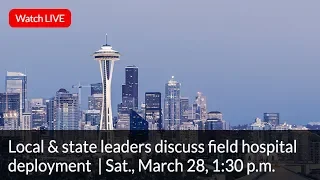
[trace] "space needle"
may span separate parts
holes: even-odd
[[[120,54],[119,52],[112,49],[112,46],[107,44],[107,33],[106,36],[106,44],[102,46],[99,50],[94,52],[94,59],[99,62],[100,66],[100,70],[102,82],[103,92],[103,97],[101,113],[100,126],[100,130],[113,130],[113,125],[111,101],[111,87],[112,77],[114,66],[114,62],[120,60]]]

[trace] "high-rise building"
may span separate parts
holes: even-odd
[[[148,121],[147,121],[138,114],[138,113],[131,109],[130,112],[130,130],[148,130]]]
[[[85,122],[86,124],[90,124],[92,126],[99,126],[100,120],[100,115],[101,117],[100,110],[86,110],[85,112],[84,110]]]
[[[200,92],[198,92],[196,97],[194,105],[196,105],[193,107],[197,108],[195,110],[196,115],[195,116],[196,119],[205,120],[207,119],[207,110],[206,97]]]
[[[95,84],[91,84],[91,95],[99,94],[103,94],[103,90],[102,83],[93,83]]]
[[[122,103],[117,106],[121,106],[121,109],[127,111],[126,113],[130,114],[130,109],[132,109],[136,111],[138,110],[138,67],[134,66],[127,66],[125,69],[125,84],[122,85]]]
[[[18,111],[12,110],[10,110],[8,111],[4,113],[3,112],[4,120],[4,130],[19,130],[19,116]]]
[[[46,107],[47,123],[47,129],[52,130],[54,130],[54,98],[55,97],[51,98],[48,100],[46,100]]]
[[[94,110],[99,111],[100,117],[101,115],[100,113],[102,109],[103,99],[103,90],[102,83],[94,83],[96,84],[91,84],[91,96],[88,97],[88,110]],[[99,124],[95,124],[92,126],[99,125],[100,122],[97,123]]]
[[[126,107],[123,103],[119,103],[121,104],[118,104],[118,108],[117,110],[118,114],[117,118],[116,129],[119,130],[129,130],[130,128],[130,111],[127,106]]]
[[[129,109],[132,109],[137,110],[138,108],[138,67],[137,67],[133,65],[131,66],[127,66],[125,69],[125,83],[122,87],[122,94],[123,104],[127,105]]]
[[[118,118],[120,114],[129,114],[130,112],[127,108],[123,103],[119,103],[121,104],[118,104],[117,108],[118,116]]]
[[[164,129],[169,130],[178,130],[179,128],[180,123],[181,119],[180,97],[180,88],[181,84],[176,81],[172,75],[172,79],[168,81],[165,86],[164,108]]]
[[[108,45],[106,41],[106,44],[102,46],[99,50],[94,53],[94,59],[99,62],[100,66],[100,70],[102,82],[103,92],[102,91],[103,96],[101,112],[100,129],[101,130],[112,130],[113,128],[113,120],[111,104],[111,87],[112,77],[114,66],[114,62],[120,60],[120,54],[119,52],[112,49],[112,46]]]
[[[20,109],[20,94],[18,93],[0,93],[0,112],[4,113],[5,112],[12,111],[16,111],[19,115]]]
[[[159,92],[146,92],[145,95],[145,120],[148,121],[149,126],[149,130],[161,130],[162,128],[162,118],[161,93]]]
[[[279,125],[280,121],[280,114],[278,113],[264,113],[264,122],[267,122],[274,126]]]
[[[195,103],[191,104],[190,108],[189,109],[188,119],[191,120],[200,120],[200,116],[198,115],[197,114],[197,104],[193,104]]]
[[[70,93],[65,89],[60,89],[56,94],[56,95],[49,104],[49,112],[54,114],[49,114],[49,121],[51,121],[53,130],[78,130],[80,126],[80,111],[78,94],[74,94]],[[53,103],[52,105],[50,104]]]
[[[31,113],[24,113],[23,112],[22,117],[20,121],[20,130],[31,130],[32,128],[32,117]]]
[[[6,79],[6,92],[9,93],[19,93],[20,95],[20,108],[19,112],[20,116],[26,111],[27,107],[27,77],[25,74],[18,72],[7,72]]]
[[[47,121],[47,107],[44,102],[45,102],[44,99],[31,99],[30,103],[32,120],[32,129],[36,129],[38,130],[42,128],[42,127],[46,127],[48,126]]]
[[[118,106],[118,120],[116,124],[117,129],[128,130],[130,129],[130,110],[133,110],[138,111],[138,67],[134,66],[127,66],[125,69],[125,84],[122,85],[122,101]]]
[[[124,111],[129,114],[130,113],[130,109],[133,109],[134,108],[133,101],[133,97],[130,97],[126,95],[127,88],[125,84],[123,84],[122,87],[122,102],[117,106],[121,107],[121,110]],[[119,111],[118,112],[119,114]]]
[[[190,107],[189,102],[189,98],[187,97],[181,97],[180,101],[181,113],[181,120],[182,122],[186,122],[188,121],[189,113],[189,109]]]
[[[103,102],[103,95],[101,94],[94,94],[88,97],[88,109],[91,110],[97,110],[101,111]]]

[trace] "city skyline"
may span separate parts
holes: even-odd
[[[27,91],[27,82],[26,84],[27,75],[19,72],[7,72],[6,79],[23,82],[10,84],[17,84],[11,87],[19,90],[19,92],[13,92],[9,87],[5,93],[0,93],[0,112],[1,116],[16,118],[16,114],[22,118],[17,120],[17,124],[9,124],[11,129],[18,126],[31,128],[34,124],[38,128],[43,128],[42,121],[46,118],[48,128],[60,130],[64,129],[67,130],[70,125],[71,130],[77,127],[81,128],[81,122],[85,124],[85,129],[90,130],[94,130],[97,125],[101,124],[102,119],[101,112],[103,112],[102,105],[103,86],[102,83],[93,83],[89,86],[80,86],[81,90],[84,87],[90,88],[91,93],[87,96],[88,100],[88,108],[80,108],[79,93],[71,93],[62,87],[56,92],[56,96],[49,98],[33,98],[23,99],[23,93]],[[214,110],[207,109],[207,103],[206,98],[201,91],[194,96],[194,102],[190,102],[188,97],[181,95],[181,84],[172,77],[165,85],[165,89],[164,99],[161,98],[161,92],[144,92],[146,96],[139,109],[135,107],[133,101],[128,102],[130,107],[124,106],[124,109],[118,107],[116,115],[112,117],[112,129],[117,127],[117,121],[113,122],[114,118],[122,120],[120,129],[125,130],[130,127],[132,112],[139,115],[140,118],[145,118],[145,122],[149,123],[149,130],[154,130],[158,128],[162,128],[170,130],[179,130],[181,127],[183,130],[203,127],[222,128],[225,130],[231,128],[231,124],[222,118],[222,112]],[[279,112],[264,112],[262,121],[258,115],[253,122],[240,124],[233,124],[234,129],[240,126],[252,127],[257,130],[265,130],[273,126],[279,130],[283,130],[289,128],[306,128],[302,125],[308,124],[291,124],[290,122],[281,120]],[[134,68],[137,73],[139,68],[133,65],[130,65],[125,68],[125,74],[128,75],[127,70]],[[26,111],[21,114],[21,101],[25,102]],[[65,103],[70,103],[67,106],[70,110],[65,110]],[[317,122],[307,122],[311,126]],[[23,87],[24,91],[21,91],[19,86]],[[132,79],[131,72],[129,74],[130,79]],[[219,114],[213,116],[208,114]],[[161,106],[163,100],[164,106]],[[186,114],[185,119],[182,117]],[[138,77],[138,73],[134,76]],[[9,79],[7,75],[11,75]],[[53,107],[61,107],[56,109]],[[212,118],[216,116],[220,118]],[[194,125],[190,124],[192,121]],[[61,116],[60,114],[66,114]]]
[[[1,63],[0,75],[3,77],[7,71],[27,72],[29,87],[28,96],[32,98],[43,97],[50,98],[60,86],[72,91],[71,85],[81,82],[85,84],[100,82],[100,77],[97,73],[97,63],[92,63],[90,55],[101,43],[101,35],[106,32],[110,35],[109,42],[124,54],[114,70],[113,86],[115,87],[112,107],[116,107],[121,97],[121,87],[124,77],[123,71],[125,66],[134,64],[139,67],[140,73],[139,97],[144,97],[143,91],[164,91],[163,86],[173,74],[181,82],[183,95],[192,98],[196,92],[201,91],[207,96],[208,109],[218,110],[224,113],[224,117],[233,124],[249,123],[265,112],[281,112],[281,119],[302,125],[311,121],[318,121],[317,112],[320,105],[320,84],[316,83],[320,76],[318,69],[320,56],[317,49],[320,38],[318,31],[320,26],[316,23],[320,14],[317,8],[320,2],[304,2],[285,0],[280,2],[273,0],[265,2],[258,2],[247,0],[231,3],[227,1],[219,2],[205,0],[200,3],[189,1],[162,1],[155,4],[145,0],[130,2],[97,0],[93,2],[64,1],[60,0],[52,2],[31,0],[18,2],[13,1],[5,2],[1,5],[0,27],[2,31],[0,37],[3,41],[1,48]],[[9,27],[6,19],[8,10],[17,7],[50,7],[63,6],[72,10],[73,22],[69,29],[13,29]],[[0,89],[4,92],[4,84],[0,83]],[[108,15],[102,14],[108,9]],[[89,89],[83,89],[84,94]]]
[[[188,113],[187,121],[194,120],[207,120],[207,113],[221,113],[220,111],[209,109],[207,109],[207,105],[206,96],[203,96],[203,92],[198,92],[192,97],[187,97],[180,93],[181,89],[181,83],[175,80],[175,76],[171,76],[171,77],[165,85],[165,93],[162,94],[165,96],[162,100],[161,97],[162,92],[143,92],[143,94],[155,93],[159,93],[161,101],[160,102],[160,120],[162,125],[157,124],[148,128],[154,129],[155,127],[162,126],[162,128],[165,128],[166,121],[171,119],[165,118],[167,113],[166,110],[166,101],[173,101],[174,106],[178,105],[177,109],[172,113],[177,114],[179,126],[182,126],[183,121],[183,109],[181,109],[182,103],[186,100],[189,108],[187,113]],[[40,108],[46,103],[41,104],[38,100],[47,101],[52,101],[55,97],[46,98],[46,97],[31,98],[27,98],[22,94],[26,93],[28,88],[26,83],[27,75],[20,72],[11,72],[7,71],[5,78],[5,81],[7,89],[6,92],[1,93],[3,98],[9,97],[9,105],[8,107],[0,102],[0,106],[3,110],[4,113],[9,106],[8,112],[9,114],[16,113],[16,111],[11,111],[10,107],[20,106],[19,108],[18,115],[20,111],[20,114],[21,118],[25,119],[24,115],[25,116],[31,115],[33,108]],[[101,94],[102,95],[104,91],[102,83],[98,82],[99,83],[91,83],[90,86],[81,86],[81,82],[76,88],[81,88],[85,87],[90,88],[90,93],[84,97],[88,100],[87,104],[88,108],[86,108],[79,106],[79,113],[99,113],[100,124],[103,117],[97,110],[101,108],[103,103]],[[261,122],[269,122],[273,125],[282,125],[279,127],[285,126],[286,128],[290,126],[291,122],[279,118],[280,114],[279,112],[264,112],[263,115],[256,115],[254,119],[247,123],[230,124],[230,122],[227,122],[231,128],[231,125],[235,127],[239,125],[241,126],[245,125],[254,126],[256,125],[259,127],[262,126]],[[138,106],[138,110],[134,105],[134,98],[129,101],[130,107],[126,107],[125,110],[128,114],[128,118],[132,117],[129,112],[133,109],[136,111],[140,111],[142,107],[139,107],[143,104],[146,105],[146,99],[141,100]],[[81,105],[80,101],[78,101],[79,97],[79,92],[71,92],[69,93],[69,89],[61,87],[57,92],[57,94],[61,92],[69,94],[76,97],[78,105]],[[138,67],[134,65],[129,65],[125,67],[126,82],[129,74],[129,79],[132,79],[132,73],[128,73],[128,69],[136,69],[136,77],[138,77]],[[8,88],[7,82],[8,80],[15,81],[21,81],[21,83],[12,83],[17,84],[14,87],[20,91],[16,93],[12,88]],[[11,100],[11,95],[15,96],[20,97],[20,101],[17,101],[18,105],[10,105],[11,102],[16,104],[16,100]],[[21,100],[24,96],[25,107],[28,107],[28,111],[21,112],[23,110]],[[111,109],[118,112],[112,114],[118,114],[118,115],[113,115],[112,118],[119,117],[119,113],[121,113],[118,108],[115,107]],[[311,121],[304,123],[294,123],[294,125],[304,125],[316,123],[315,121]],[[174,130],[179,130],[175,127],[167,127],[167,129]],[[90,98],[96,99],[95,98],[101,99],[98,103],[95,99],[95,101],[91,102],[93,100]],[[84,117],[80,118],[83,115],[79,116],[79,122],[84,120]],[[19,89],[19,85],[24,88],[21,92]],[[130,126],[128,123],[123,130]],[[111,128],[116,127],[115,123],[111,121],[114,127]],[[32,106],[29,105],[36,103],[38,105]],[[126,84],[125,82],[122,86],[122,90]],[[127,97],[127,95],[122,93],[123,97]],[[78,121],[72,117],[73,121]],[[191,118],[189,113],[193,114]],[[73,85],[70,89],[75,88]],[[227,121],[221,118],[220,120]],[[138,83],[136,83],[137,87],[138,89]],[[204,110],[205,115],[202,114]],[[165,103],[161,106],[162,102]],[[112,47],[106,44],[106,46]],[[134,81],[138,82],[138,79]],[[92,108],[93,105],[96,108]],[[49,123],[50,119],[49,117],[48,121]],[[174,118],[173,121],[177,121]],[[259,121],[258,126],[257,121]],[[198,122],[193,122],[196,124]],[[47,125],[50,127],[50,124]]]

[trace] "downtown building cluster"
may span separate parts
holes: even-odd
[[[89,87],[91,91],[88,97],[88,105],[85,110],[81,110],[81,100],[80,93],[73,93],[64,88],[60,88],[52,98],[46,99],[41,98],[31,99],[27,99],[27,75],[20,72],[7,72],[5,80],[5,92],[0,93],[0,128],[3,130],[39,130],[43,129],[56,130],[98,130],[101,122],[101,112],[103,104],[103,83],[94,83],[87,86],[79,85],[72,88],[80,88]],[[202,93],[198,92],[193,103],[190,104],[189,98],[180,96],[181,84],[172,77],[165,85],[165,92],[163,96],[161,92],[145,92],[144,103],[139,103],[139,74],[139,69],[135,66],[127,66],[125,69],[125,82],[122,86],[122,100],[117,107],[117,115],[112,118],[112,125],[114,129],[121,130],[198,130],[202,129],[215,130],[229,129],[229,125],[223,120],[221,112],[215,111],[207,112],[206,98]]]
[[[133,65],[125,67],[125,81],[122,87],[122,98],[116,109],[117,114],[112,119],[112,125],[114,129],[121,130],[230,130],[230,125],[223,118],[223,114],[218,111],[208,111],[207,106],[207,98],[201,92],[197,92],[195,97],[191,99],[187,97],[181,96],[181,84],[173,77],[164,85],[164,95],[160,92],[145,92],[144,101],[139,101],[139,68]],[[72,93],[63,88],[59,89],[52,98],[46,99],[27,99],[27,76],[19,72],[7,72],[5,79],[5,92],[0,93],[0,129],[7,130],[39,130],[43,129],[56,130],[96,130],[100,129],[101,111],[103,103],[103,87],[102,83],[94,83],[86,86],[82,85],[72,86],[80,90],[85,87],[90,88],[90,94],[87,99],[88,101],[87,109],[81,110],[81,100],[80,93]],[[255,122],[242,129],[253,130],[285,130],[295,128],[288,124],[280,124],[280,113],[264,113],[263,119],[256,118]]]

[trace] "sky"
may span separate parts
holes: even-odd
[[[92,59],[92,53],[105,43],[105,34],[108,33],[108,43],[122,54],[121,59],[115,66],[112,86],[112,96],[113,112],[121,99],[121,86],[124,82],[124,67],[130,65],[139,66],[139,101],[143,102],[145,91],[158,91],[164,93],[165,83],[173,76],[182,84],[181,93],[192,101],[198,91],[207,96],[208,111],[218,110],[223,113],[224,119],[235,125],[253,122],[256,117],[262,118],[264,112],[280,112],[280,122],[305,124],[311,121],[319,121],[320,95],[320,70],[320,36],[319,11],[320,1],[316,0],[303,1],[299,0],[270,0],[266,1],[246,0],[202,0],[198,1],[184,0],[163,0],[159,1],[141,0],[128,1],[122,0],[52,0],[48,1],[38,0],[13,0],[2,2],[0,8],[0,77],[0,91],[4,91],[6,71],[17,71],[28,72],[28,98],[51,98],[59,88],[65,88],[73,93],[78,91],[71,86],[80,82],[84,85],[101,81],[98,64]],[[8,13],[13,8],[69,8],[72,13],[72,26],[66,29],[12,29],[8,23]],[[82,102],[86,101],[90,89],[82,89]]]

